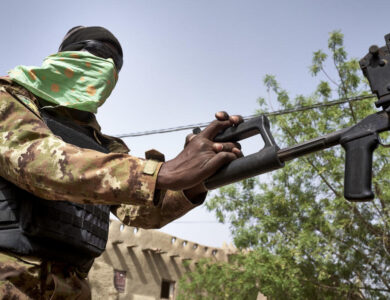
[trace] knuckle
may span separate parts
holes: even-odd
[[[221,155],[221,159],[223,159],[225,161],[229,161],[231,156],[229,152],[222,152]]]
[[[185,146],[186,146],[197,136],[193,134],[190,134],[186,136],[185,141]]]
[[[188,143],[191,139],[192,135],[190,134],[191,135],[187,135],[185,139],[186,143]]]
[[[214,150],[219,151],[222,149],[223,149],[223,145],[218,143],[214,143],[212,146]]]
[[[208,144],[204,139],[200,139],[198,142],[198,146],[202,149],[204,149],[207,145]]]

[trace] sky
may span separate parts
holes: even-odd
[[[340,29],[345,36],[345,47],[351,57],[362,58],[372,44],[384,45],[383,35],[390,33],[390,1],[335,0],[325,1],[301,0],[276,0],[272,1],[254,0],[120,0],[102,1],[70,0],[66,1],[14,0],[2,3],[2,24],[0,72],[5,75],[8,70],[18,65],[40,65],[45,57],[56,52],[63,37],[68,30],[77,25],[106,27],[116,35],[122,45],[124,53],[124,66],[120,72],[118,84],[109,99],[99,110],[97,117],[105,133],[113,135],[159,129],[211,121],[216,111],[224,110],[232,114],[252,115],[257,108],[256,99],[261,96],[268,97],[268,92],[261,82],[266,74],[275,75],[282,87],[294,95],[311,93],[321,78],[313,78],[309,73],[312,53],[319,49],[326,50],[329,32]],[[223,242],[232,242],[228,224],[217,224],[215,217],[202,206],[161,229],[161,231],[208,246],[220,247]],[[134,156],[144,157],[144,152],[153,148],[165,154],[167,160],[174,158],[182,149],[187,131],[124,139]],[[248,152],[257,151],[257,146],[252,144]]]

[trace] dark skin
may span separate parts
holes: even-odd
[[[208,178],[221,168],[221,167],[242,156],[239,144],[230,142],[224,143],[218,143],[212,142],[216,135],[228,127],[235,126],[243,122],[243,118],[239,115],[229,116],[226,112],[222,111],[215,114],[216,119],[200,133],[196,135],[194,134],[187,136],[186,142],[183,151],[173,159],[164,163],[161,167],[157,179],[156,188],[162,190],[183,190],[189,200],[196,200],[197,196],[204,195],[207,191],[203,183]],[[115,47],[108,42],[104,43],[115,51]]]
[[[157,178],[156,188],[164,190],[168,189],[175,190],[183,190],[189,199],[193,199],[197,196],[207,192],[203,182],[217,171],[223,166],[242,156],[239,144],[230,142],[222,143],[217,143],[213,141],[216,135],[225,129],[232,126],[236,126],[243,121],[242,117],[237,115],[231,116],[222,111],[215,114],[216,120],[214,121],[201,132],[197,135],[193,134],[187,136],[186,142],[183,151],[173,159],[166,162],[162,165]]]

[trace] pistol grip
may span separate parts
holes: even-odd
[[[344,196],[347,200],[356,202],[373,200],[374,196],[371,188],[372,174],[373,151],[377,148],[379,141],[377,134],[375,133],[359,138],[347,141],[341,141],[342,146],[346,152],[345,167],[344,190]]]

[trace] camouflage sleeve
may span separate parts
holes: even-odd
[[[149,228],[160,228],[172,221],[182,216],[192,209],[200,204],[204,201],[206,194],[200,197],[200,201],[193,203],[189,201],[182,191],[172,191],[168,190],[157,206],[153,207],[147,207],[140,205],[128,205],[124,204],[117,206],[113,206],[111,210],[114,215],[116,215],[123,224],[136,227]]]
[[[80,203],[129,204],[141,205],[146,210],[153,205],[153,200],[157,175],[161,163],[153,161],[136,158],[127,154],[117,153],[105,154],[91,150],[79,148],[66,143],[52,133],[41,119],[10,94],[4,89],[0,89],[0,176],[12,182],[22,188],[42,198],[50,200],[66,200]]]

